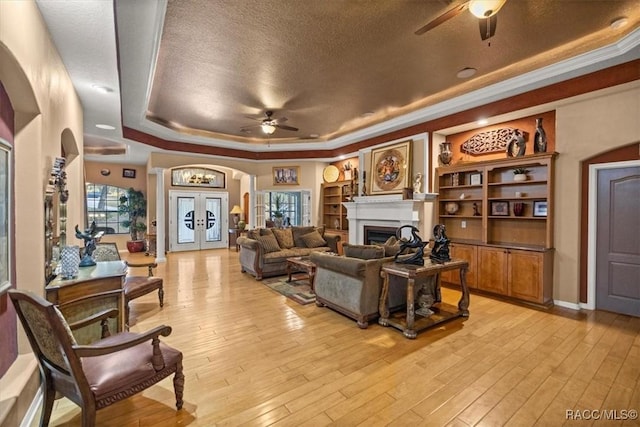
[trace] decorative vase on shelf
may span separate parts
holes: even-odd
[[[440,152],[438,157],[440,161],[443,166],[446,166],[450,164],[452,159],[451,142],[447,141],[445,141],[439,145],[439,148]]]
[[[543,118],[536,118],[536,127],[534,137],[534,153],[543,153],[547,151],[547,136],[542,124]]]
[[[513,204],[513,212],[515,216],[522,216],[524,212],[524,203],[520,202],[517,202]]]
[[[526,181],[527,179],[527,175],[525,174],[514,174],[514,181],[520,182],[522,181]]]

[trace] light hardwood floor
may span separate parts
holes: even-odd
[[[184,352],[185,386],[184,409],[176,413],[171,378],[142,393],[98,412],[98,426],[230,426],[241,425],[312,426],[334,425],[345,426],[481,426],[640,425],[640,421],[571,422],[564,419],[567,409],[640,409],[640,319],[603,312],[575,312],[558,308],[544,312],[472,294],[469,319],[456,319],[436,329],[419,333],[416,340],[407,340],[399,331],[374,324],[361,331],[355,322],[329,309],[296,304],[240,271],[237,252],[224,250],[168,254],[168,261],[156,271],[165,278],[165,307],[160,310],[155,293],[132,302],[132,331],[143,331],[159,324],[171,325],[174,333],[163,340]],[[63,398],[55,403],[51,425],[80,426],[80,410]],[[457,303],[459,293],[444,288],[443,299]]]

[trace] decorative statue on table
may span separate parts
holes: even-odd
[[[450,240],[446,237],[446,227],[442,224],[437,224],[434,228],[433,232],[434,236],[434,245],[430,257],[434,262],[443,263],[451,260],[449,252],[449,244]]]
[[[401,242],[399,251],[394,258],[394,262],[399,263],[419,265],[424,265],[424,248],[429,242],[423,242],[418,234],[419,230],[415,227],[411,225],[406,225],[398,228],[396,231],[396,238]],[[410,241],[405,238],[402,238],[402,229],[410,227],[412,237]],[[415,251],[411,257],[400,260],[397,258],[404,253],[406,249],[414,250]]]
[[[94,266],[96,264],[92,257],[92,253],[96,248],[96,242],[102,237],[103,233],[102,231],[96,233],[96,225],[94,220],[91,224],[84,232],[80,231],[78,225],[75,226],[75,236],[79,239],[84,240],[84,245],[83,256],[79,265],[81,267]]]

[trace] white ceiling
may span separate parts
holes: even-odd
[[[499,12],[496,35],[484,43],[480,38],[477,19],[465,12],[423,35],[415,36],[414,31],[458,3],[445,0],[330,0],[319,2],[292,0],[190,0],[160,1],[152,0],[84,1],[36,0],[85,109],[85,147],[127,147],[126,155],[87,155],[88,159],[126,163],[145,164],[149,152],[160,150],[122,137],[123,125],[167,140],[256,151],[316,150],[334,148],[599,69],[640,57],[640,6],[638,0],[509,0]],[[254,127],[251,133],[241,132],[241,128],[257,123],[267,109],[275,110],[275,117],[288,117],[286,124],[301,129],[297,132],[278,130],[269,138]],[[467,66],[479,69],[475,77],[464,81],[455,77],[455,72]],[[613,31],[609,22],[622,16],[629,18],[628,26]],[[115,126],[113,132],[94,127],[100,123]],[[113,89],[109,94],[96,91],[95,84]]]

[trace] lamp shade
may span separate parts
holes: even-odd
[[[242,211],[239,205],[234,205],[231,211],[229,212],[232,214],[242,214]]]

